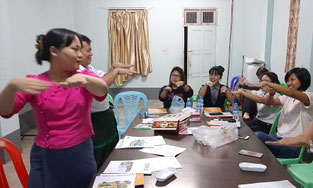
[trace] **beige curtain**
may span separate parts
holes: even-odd
[[[127,65],[132,64],[136,65],[132,69],[142,76],[146,76],[152,71],[152,67],[150,57],[149,43],[148,26],[148,18],[146,10],[139,10],[135,12],[120,11],[109,13],[109,30],[110,52],[110,60],[111,66],[115,62],[119,62]],[[121,86],[125,82],[133,78],[131,76],[123,75],[119,75],[115,81],[116,85]]]
[[[299,18],[300,4],[300,0],[290,0],[290,9],[289,26],[288,31],[287,48],[286,63],[285,68],[285,72],[287,72],[291,69],[295,67],[296,60],[297,40],[298,32]]]

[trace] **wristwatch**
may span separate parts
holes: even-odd
[[[311,140],[310,143],[310,152],[313,153],[313,140]]]

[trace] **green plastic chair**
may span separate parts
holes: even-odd
[[[304,161],[302,160],[305,149],[305,147],[302,147],[298,157],[296,158],[277,158],[277,159],[281,164],[285,168],[287,169],[290,164],[296,164],[301,163]],[[277,133],[276,132],[277,125],[281,114],[282,109],[280,109],[276,117],[269,133],[269,135]]]
[[[300,183],[303,187],[308,188],[313,188],[313,162],[309,163],[311,164],[293,164],[287,169],[288,171],[295,180]]]
[[[276,132],[277,125],[281,114],[282,109],[280,109],[276,116],[276,117],[269,132],[269,135],[275,134]]]
[[[107,98],[109,102],[113,104],[113,97],[109,94],[107,94]]]

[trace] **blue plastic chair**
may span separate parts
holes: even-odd
[[[143,93],[135,91],[128,91],[126,92],[122,92],[116,95],[116,97],[114,99],[115,115],[116,113],[117,126],[118,132],[120,137],[122,137],[125,133],[128,128],[129,127],[136,116],[138,112],[139,108],[138,110],[139,103],[141,99],[144,101],[144,108],[147,108],[147,102],[148,104],[147,98]],[[123,126],[120,125],[118,103],[120,99],[121,99],[124,105],[125,115],[125,125]]]
[[[232,78],[230,85],[230,90],[234,90],[236,85],[239,83],[240,76],[236,76]]]

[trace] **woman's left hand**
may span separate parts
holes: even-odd
[[[184,85],[184,81],[178,81],[177,83],[176,81],[176,86],[179,87],[183,86]]]
[[[81,74],[75,74],[65,80],[64,82],[60,82],[59,85],[62,87],[67,88],[80,87],[84,87],[88,82],[88,81],[85,75]]]

